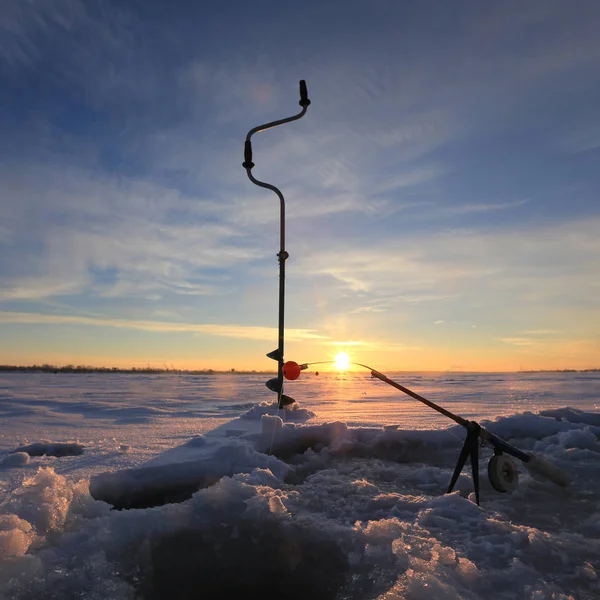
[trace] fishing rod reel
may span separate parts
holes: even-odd
[[[284,375],[283,371],[284,363],[284,312],[285,290],[285,261],[289,258],[289,254],[285,249],[285,200],[283,194],[276,186],[259,180],[254,177],[252,171],[254,165],[251,139],[254,134],[277,126],[295,121],[303,117],[311,103],[308,97],[307,87],[305,80],[300,80],[299,85],[301,111],[293,116],[274,121],[255,127],[248,132],[244,146],[244,161],[242,165],[246,171],[247,175],[251,182],[260,187],[273,191],[278,197],[280,201],[280,248],[277,254],[279,265],[278,347],[265,356],[278,362],[278,370],[277,377],[269,380],[265,384],[268,389],[278,394],[278,407],[282,408],[296,402],[292,397],[283,394]]]
[[[514,491],[518,485],[518,473],[515,461],[501,451],[495,451],[494,454],[489,460],[488,465],[488,477],[493,488],[497,491],[503,493]]]

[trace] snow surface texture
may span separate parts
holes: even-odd
[[[267,406],[273,395],[261,392],[261,377],[107,376],[1,376],[0,384],[0,526],[0,599],[90,598],[95,599],[231,597],[236,593],[264,598],[499,599],[591,599],[600,597],[600,379],[594,374],[502,375],[405,375],[396,379],[465,417],[479,419],[486,428],[523,449],[541,455],[570,473],[573,483],[567,490],[531,476],[519,462],[520,484],[513,494],[497,494],[486,479],[486,465],[491,449],[481,449],[482,507],[473,504],[471,476],[461,474],[455,494],[443,495],[465,434],[463,429],[431,416],[431,410],[360,377],[307,379],[292,392],[309,414],[293,414]],[[90,495],[90,484],[102,486],[103,477],[123,494],[151,472],[152,489],[168,488],[175,477],[193,477],[212,468],[217,482],[193,492],[183,502],[119,512]],[[85,453],[77,456],[36,456],[12,451],[48,436],[57,442],[85,444]]]

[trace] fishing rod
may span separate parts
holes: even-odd
[[[269,183],[258,180],[252,175],[252,169],[255,165],[252,160],[252,146],[251,139],[254,134],[300,119],[305,115],[311,102],[308,98],[307,88],[305,80],[300,80],[299,85],[301,111],[293,116],[269,122],[251,129],[247,134],[244,147],[244,161],[243,165],[251,182],[260,187],[273,191],[278,197],[280,201],[280,247],[278,255],[279,271],[278,320],[278,348],[266,354],[268,357],[278,362],[277,378],[265,382],[267,387],[278,394],[278,408],[294,403],[294,399],[283,394],[284,336],[284,312],[285,290],[285,261],[289,258],[289,254],[285,249],[285,201],[282,192],[275,186]]]
[[[518,459],[530,470],[548,479],[561,487],[568,487],[570,483],[569,475],[546,460],[532,453],[524,452],[486,429],[474,420],[469,420],[457,415],[419,394],[391,379],[379,371],[365,364],[355,362],[350,364],[367,369],[372,376],[410,396],[457,423],[467,430],[467,434],[446,493],[451,493],[469,457],[470,458],[473,482],[477,506],[480,504],[479,479],[479,442],[490,444],[495,451],[488,464],[488,476],[493,487],[500,492],[513,492],[518,483],[518,474],[515,463],[510,456]],[[288,361],[283,366],[283,373],[286,379],[294,380],[298,378],[301,372],[310,366],[320,364],[332,364],[332,361],[322,361],[299,364],[293,361]]]

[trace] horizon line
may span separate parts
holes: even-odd
[[[183,369],[163,367],[127,367],[105,366],[77,365],[68,364],[61,366],[45,363],[29,365],[0,365],[0,372],[37,371],[59,373],[121,373],[125,374],[138,373],[154,373],[207,374],[274,374],[276,370],[238,369],[234,368],[224,370],[208,368],[190,369]],[[392,370],[393,373],[478,373],[483,374],[490,373],[536,373],[595,372],[600,371],[600,367],[579,369],[572,368],[554,369],[530,369],[493,371],[483,370],[434,369]],[[343,370],[335,368],[326,368],[315,370],[315,372],[355,372],[355,369],[347,369]]]

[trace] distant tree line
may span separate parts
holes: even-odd
[[[517,372],[522,373],[564,373],[575,372],[579,373],[588,372],[595,372],[600,371],[600,368],[589,368],[587,369],[558,369],[536,370],[521,370]]]
[[[189,370],[170,368],[143,367],[139,368],[99,367],[83,365],[75,365],[58,366],[47,364],[40,365],[22,366],[10,365],[0,365],[0,372],[51,373],[73,373],[77,374],[94,373],[142,374],[162,374],[166,373],[199,374],[210,375],[224,373],[244,374],[263,373],[272,373],[269,371],[262,371],[250,370],[246,371],[233,368],[229,370],[223,371],[211,369]]]
[[[9,365],[0,365],[0,372],[51,373],[72,373],[76,374],[97,373],[140,374],[158,374],[173,373],[199,375],[228,374],[272,374],[274,371],[239,370],[232,368],[228,370],[217,370],[211,369],[189,370],[164,367],[165,368],[149,367],[151,366],[141,367],[122,368],[116,367],[99,367],[83,365],[76,365],[57,366],[44,363],[41,365],[21,366]],[[600,368],[590,368],[586,369],[560,369],[538,370],[521,370],[517,373],[562,373],[577,372],[579,373],[600,371]]]

